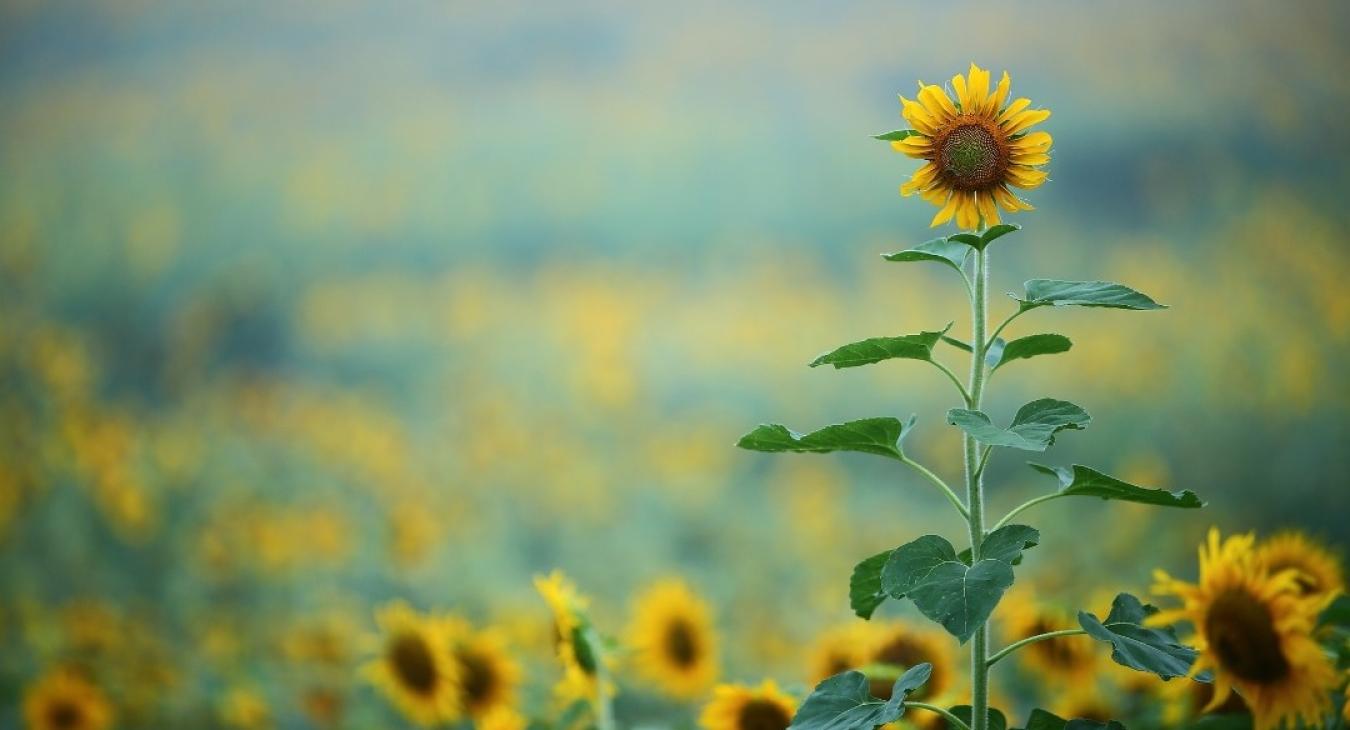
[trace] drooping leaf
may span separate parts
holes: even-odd
[[[1014,579],[1012,568],[1007,562],[995,559],[983,559],[969,566],[959,559],[953,546],[941,536],[927,535],[899,547],[891,553],[882,571],[882,587],[894,598],[909,598],[924,615],[940,624],[963,643],[983,624]]]
[[[851,670],[831,677],[821,682],[799,707],[789,727],[793,730],[872,730],[877,726],[893,722],[905,714],[904,701],[908,695],[928,681],[932,668],[931,664],[923,663],[910,668],[894,683],[890,699],[885,701],[872,697],[868,689],[870,680],[860,672]]]
[[[1006,718],[1001,711],[991,706],[987,708],[988,730],[1006,730],[1007,726]],[[969,727],[973,727],[973,708],[969,705],[959,705],[951,707],[949,711],[964,722]]]
[[[1180,508],[1199,508],[1205,505],[1191,490],[1170,491],[1141,487],[1125,482],[1082,465],[1074,465],[1070,468],[1048,466],[1028,461],[1030,466],[1040,472],[1057,478],[1061,486],[1060,493],[1067,496],[1084,496]]]
[[[874,139],[885,141],[900,141],[909,137],[920,134],[916,130],[906,129],[901,130],[895,130],[887,132],[881,134],[873,135]]]
[[[1012,524],[1001,527],[987,535],[981,544],[981,558],[1000,560],[1012,565],[1018,564],[1022,556],[1022,552],[1038,545],[1040,536],[1038,530],[1025,525]]]
[[[890,359],[902,359],[931,360],[933,347],[951,326],[950,322],[943,330],[900,336],[871,338],[842,346],[830,352],[820,355],[810,363],[810,368],[826,364],[832,365],[837,369],[867,365]]]
[[[884,456],[898,460],[903,459],[899,441],[914,422],[912,418],[907,424],[890,417],[864,419],[828,426],[804,435],[794,432],[779,424],[764,424],[742,437],[737,443],[738,448],[766,452],[827,453],[838,451],[851,451]]]
[[[927,241],[913,248],[898,252],[882,255],[886,260],[897,262],[930,261],[941,263],[950,267],[960,273],[965,262],[971,251],[970,247],[962,243],[949,241],[946,237],[941,237]]]
[[[1150,310],[1167,308],[1140,292],[1120,284],[1100,281],[1075,281],[1040,279],[1033,279],[1024,283],[1024,297],[1012,297],[1018,300],[1022,311],[1044,306],[1071,306],[1098,307],[1135,310]]]
[[[1080,407],[1069,402],[1046,398],[1027,403],[1018,410],[1009,428],[1003,429],[994,426],[987,415],[977,410],[951,409],[947,415],[948,422],[964,431],[985,445],[1008,447],[1032,451],[1043,451],[1054,443],[1055,434],[1063,430],[1081,430],[1090,423],[1091,417]]]
[[[888,550],[863,560],[854,567],[850,580],[850,605],[855,614],[864,619],[869,619],[877,609],[888,597],[881,584],[881,572],[892,551]]]
[[[1010,341],[997,348],[991,347],[989,355],[990,360],[989,364],[993,371],[1010,362],[1020,359],[1027,359],[1041,355],[1054,354],[1070,351],[1072,344],[1071,340],[1063,335],[1047,333],[1027,336]]]
[[[1122,593],[1115,598],[1105,622],[1086,611],[1080,611],[1078,617],[1080,625],[1092,637],[1111,644],[1113,648],[1111,658],[1119,664],[1138,671],[1153,673],[1165,680],[1187,676],[1196,657],[1196,650],[1180,643],[1171,627],[1152,628],[1144,625],[1147,618],[1159,610],[1155,607],[1142,603],[1133,595]]]

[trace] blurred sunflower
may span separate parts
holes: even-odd
[[[32,730],[103,730],[111,725],[113,713],[112,708],[102,690],[81,674],[69,669],[57,669],[47,673],[25,691],[23,708],[26,727]]]
[[[1082,682],[1065,687],[1064,691],[1058,693],[1051,705],[1051,712],[1067,719],[1079,719],[1102,723],[1107,723],[1117,718],[1116,710],[1093,683]]]
[[[535,576],[535,587],[552,610],[556,652],[565,674],[555,688],[555,694],[563,701],[597,698],[601,687],[599,673],[601,660],[596,654],[595,648],[587,635],[589,624],[586,614],[589,602],[560,571],[555,571],[548,576]]]
[[[1292,530],[1273,535],[1259,543],[1256,550],[1258,558],[1272,574],[1291,569],[1296,571],[1296,583],[1303,596],[1323,595],[1344,590],[1342,566],[1337,556],[1327,549],[1301,533]]]
[[[460,705],[469,716],[478,722],[500,708],[509,708],[514,704],[516,690],[520,680],[520,668],[507,652],[506,643],[499,631],[490,628],[476,631],[466,620],[452,617],[445,622],[451,653],[458,667]]]
[[[364,667],[364,674],[413,722],[425,726],[458,719],[461,714],[459,676],[459,665],[451,654],[445,624],[438,618],[420,615],[403,602],[394,602],[378,610],[376,619],[381,632],[379,657]]]
[[[1058,682],[1075,684],[1092,678],[1097,666],[1097,656],[1091,643],[1079,637],[1071,636],[1043,640],[1024,646],[1016,654],[1017,661],[1027,670],[1043,678]],[[1053,605],[1036,600],[1028,591],[1011,591],[1002,604],[1004,618],[1001,624],[1004,641],[1009,644],[1020,640],[1055,631],[1078,628],[1078,624],[1069,613]]]
[[[921,663],[931,663],[932,671],[929,680],[911,695],[916,701],[942,697],[953,685],[958,674],[956,648],[947,634],[902,623],[895,623],[888,626],[880,627],[867,656],[868,665],[885,665],[902,671]],[[885,700],[890,699],[894,682],[898,675],[888,675],[883,678],[872,679],[869,684],[869,690],[873,696]]]
[[[271,726],[271,714],[265,699],[251,688],[237,687],[227,692],[221,701],[219,712],[221,723],[227,727],[239,730],[259,730]]]
[[[688,699],[702,694],[716,679],[717,669],[716,641],[710,610],[706,602],[693,593],[685,583],[676,578],[655,583],[636,598],[628,639],[633,650],[636,671],[672,697]]]
[[[1255,552],[1253,535],[1234,536],[1222,541],[1218,529],[1212,529],[1199,552],[1199,581],[1194,584],[1174,579],[1161,570],[1155,572],[1154,594],[1175,596],[1184,602],[1181,608],[1161,611],[1148,621],[1156,626],[1188,620],[1197,632],[1192,642],[1200,653],[1191,672],[1214,671],[1214,693],[1204,712],[1223,704],[1235,687],[1242,695],[1253,713],[1255,730],[1277,727],[1284,719],[1297,719],[1316,726],[1329,708],[1328,693],[1339,683],[1335,670],[1311,634],[1326,598],[1304,597],[1294,570],[1271,574]]]
[[[704,708],[699,719],[700,726],[707,730],[784,730],[790,725],[796,709],[796,701],[786,694],[771,680],[766,680],[757,687],[729,684],[719,685],[714,690],[712,699]]]
[[[1159,681],[1155,695],[1161,701],[1163,725],[1173,727],[1184,725],[1204,712],[1218,714],[1238,714],[1247,712],[1246,704],[1238,693],[1230,693],[1228,698],[1216,707],[1205,710],[1214,696],[1213,684],[1181,678],[1165,682]]]
[[[854,620],[829,628],[820,634],[811,651],[808,661],[808,680],[814,684],[832,676],[851,669],[859,669],[869,662],[868,653],[874,640],[876,624]]]
[[[526,718],[513,708],[506,705],[498,705],[489,710],[475,720],[475,730],[525,730],[529,723]]]
[[[1011,193],[1010,186],[1026,189],[1038,188],[1047,178],[1047,173],[1037,168],[1048,163],[1052,137],[1044,131],[1028,132],[1029,128],[1050,117],[1050,110],[1029,110],[1030,101],[1022,97],[1007,104],[1011,80],[1005,71],[998,86],[991,91],[989,71],[972,64],[966,77],[958,74],[952,78],[955,102],[941,86],[920,84],[916,102],[901,96],[902,116],[913,126],[906,137],[892,142],[893,149],[926,161],[900,189],[905,197],[916,193],[940,209],[930,224],[934,227],[953,219],[964,230],[999,223],[999,206],[1009,213],[1034,208]]]

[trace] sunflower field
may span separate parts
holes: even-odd
[[[367,730],[1294,730],[1350,727],[1350,518],[1350,206],[1349,6],[1339,2],[943,3],[555,3],[11,0],[0,12],[0,730]]]

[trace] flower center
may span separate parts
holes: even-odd
[[[1224,668],[1244,680],[1259,683],[1273,683],[1287,676],[1290,668],[1281,648],[1280,637],[1276,632],[1268,609],[1247,592],[1231,590],[1217,597],[1212,603],[1206,615],[1204,629],[1208,641]]]
[[[491,663],[483,655],[470,649],[462,649],[457,652],[456,657],[460,666],[462,678],[461,695],[467,706],[477,708],[489,701],[495,693],[498,682],[498,678]]]
[[[943,678],[940,663],[931,653],[926,646],[902,636],[891,641],[880,649],[874,657],[874,661],[905,669],[927,662],[933,664],[933,672],[929,682],[911,694],[917,700],[936,695],[942,691]],[[892,697],[894,677],[888,681],[874,680],[869,683],[869,690],[873,696],[887,701]]]
[[[749,701],[742,707],[738,717],[737,730],[785,730],[791,722],[791,718],[779,704],[763,699],[754,699]]]
[[[435,688],[437,677],[435,662],[430,650],[425,641],[419,636],[412,634],[404,634],[394,640],[389,649],[389,659],[395,673],[404,686],[420,694],[430,694]]]
[[[691,626],[685,621],[677,618],[668,625],[665,634],[665,647],[668,657],[673,663],[682,668],[689,668],[695,664],[699,656],[699,646]]]
[[[83,714],[81,708],[77,704],[64,700],[60,700],[51,705],[48,712],[49,726],[57,730],[68,730],[80,727],[83,723]]]
[[[943,134],[936,145],[935,163],[939,171],[951,186],[959,190],[967,191],[987,189],[1001,180],[1008,164],[1008,155],[988,121],[980,119],[958,119],[954,126]]]

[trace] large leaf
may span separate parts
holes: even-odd
[[[1009,428],[1001,429],[993,425],[987,415],[977,410],[951,409],[947,415],[948,422],[964,431],[986,445],[1007,447],[1033,451],[1043,451],[1054,443],[1054,435],[1064,429],[1081,430],[1090,423],[1091,417],[1080,407],[1069,402],[1046,398],[1027,403],[1018,410]]]
[[[1142,603],[1133,595],[1122,593],[1117,596],[1105,621],[1086,611],[1080,611],[1078,617],[1080,625],[1091,637],[1112,644],[1112,659],[1123,666],[1139,671],[1153,673],[1165,680],[1188,675],[1196,657],[1195,649],[1181,644],[1170,627],[1156,628],[1144,626],[1147,618],[1159,610],[1155,607]],[[1208,681],[1204,676],[1196,678]]]
[[[1020,359],[1027,359],[1041,355],[1062,353],[1071,350],[1072,343],[1069,338],[1058,334],[1047,333],[1031,335],[1006,342],[1000,339],[996,340],[987,353],[987,362],[993,371],[1010,362]]]
[[[933,347],[951,326],[950,322],[944,330],[892,337],[878,337],[848,344],[819,356],[810,363],[811,368],[826,364],[832,365],[837,369],[867,365],[890,359],[900,359],[931,360]]]
[[[944,264],[959,272],[963,272],[963,266],[971,251],[970,247],[963,243],[951,241],[944,237],[930,240],[910,249],[883,255],[886,260],[897,262],[930,261]]]
[[[804,435],[794,432],[779,424],[764,424],[742,437],[737,443],[738,447],[754,451],[771,452],[826,453],[838,451],[852,451],[885,456],[899,460],[903,458],[899,443],[902,437],[913,424],[913,418],[907,424],[890,417],[864,419],[828,426]]]
[[[1013,297],[1019,301],[1022,311],[1044,306],[1071,306],[1098,307],[1135,310],[1150,310],[1167,308],[1146,295],[1120,284],[1100,281],[1075,281],[1040,279],[1033,279],[1024,283],[1024,297]]]
[[[895,721],[905,713],[904,701],[908,695],[928,681],[932,668],[931,664],[923,663],[910,668],[894,683],[891,698],[885,701],[872,697],[868,689],[870,681],[859,671],[848,671],[831,677],[821,682],[800,706],[789,727],[794,730],[869,730]]]
[[[941,536],[927,535],[899,547],[891,553],[882,571],[882,587],[894,598],[909,598],[924,615],[940,624],[964,644],[985,621],[1014,579],[1012,568],[1008,562],[996,559],[982,559],[969,566],[959,558],[953,546]]]
[[[887,596],[881,585],[881,572],[892,551],[888,550],[868,558],[854,567],[850,580],[850,605],[855,614],[864,619],[870,619],[877,607],[886,600]]]
[[[992,559],[1004,561],[1012,565],[1020,563],[1023,551],[1039,544],[1039,531],[1026,525],[1013,524],[1001,527],[987,535],[981,543],[981,559]]]
[[[1161,489],[1140,487],[1120,480],[1082,465],[1074,465],[1070,468],[1048,466],[1028,461],[1031,467],[1042,473],[1056,477],[1061,485],[1060,494],[1068,496],[1085,496],[1179,508],[1199,508],[1205,505],[1191,490],[1169,491]]]
[[[984,231],[980,236],[982,247],[987,246],[995,240],[1003,236],[1022,229],[1018,224],[999,224],[991,227]]]
[[[1006,718],[1001,711],[991,706],[987,708],[988,730],[1006,730],[1007,726]],[[969,705],[958,705],[950,708],[950,712],[964,722],[969,727],[974,727],[972,720],[973,716],[973,708]],[[948,730],[955,730],[953,727]]]

